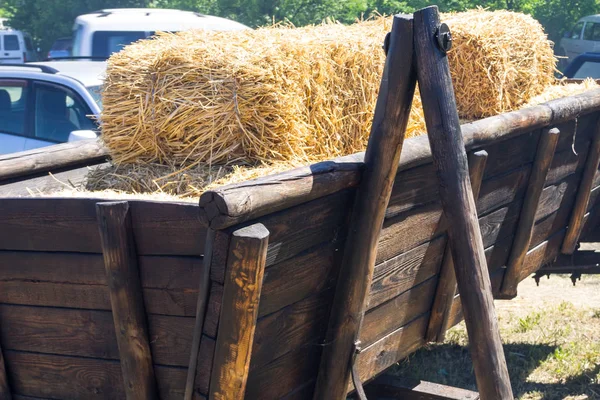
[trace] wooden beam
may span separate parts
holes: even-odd
[[[398,165],[416,83],[416,76],[413,66],[412,17],[395,15],[389,39],[389,48],[369,140],[365,156],[365,167],[355,201],[334,299],[327,333],[317,380],[314,398],[337,400],[345,398],[354,346],[358,338],[363,318],[376,259],[377,246]]]
[[[210,400],[239,399],[243,399],[249,372],[251,355],[258,313],[259,304],[266,260],[269,232],[263,224],[255,224],[233,232],[227,260],[226,278],[224,288],[222,310],[216,345],[210,384]]]
[[[567,231],[561,250],[562,254],[572,254],[575,250],[583,228],[583,219],[588,207],[594,178],[598,170],[600,159],[600,119],[599,117],[596,127],[584,169],[582,179],[580,183],[572,213],[570,219]]]
[[[12,396],[10,387],[8,381],[6,369],[4,356],[1,348],[0,349],[0,400],[12,400]]]
[[[126,396],[128,400],[158,399],[158,394],[149,343],[146,316],[133,236],[131,218],[128,201],[97,203],[96,210],[109,292],[115,329]]]
[[[206,314],[206,308],[208,301],[210,285],[210,271],[214,241],[215,237],[215,231],[209,229],[207,235],[205,243],[205,251],[203,261],[203,269],[199,285],[198,299],[197,304],[194,331],[192,341],[190,357],[187,374],[184,400],[191,400],[193,396],[197,364],[202,334],[204,327],[204,322]]]
[[[388,375],[383,375],[371,383],[366,388],[367,394],[370,400],[375,400],[379,398],[414,400],[479,400],[479,393],[472,391],[440,384]]]
[[[543,130],[539,140],[535,159],[533,164],[527,189],[521,211],[506,270],[501,288],[497,298],[510,299],[515,297],[517,293],[517,286],[519,282],[520,271],[530,246],[533,230],[535,223],[535,217],[538,207],[540,198],[553,158],[560,134],[559,129],[554,128]]]
[[[451,252],[451,247],[448,243],[445,248],[443,259],[443,263],[440,270],[440,277],[433,304],[426,336],[427,341],[436,341],[440,342],[444,340],[450,309],[452,305],[457,286],[452,257]],[[470,154],[469,159],[470,180],[474,199],[478,199],[488,154],[486,151],[482,150]]]
[[[512,400],[513,396],[493,303],[492,289],[484,252],[484,248],[469,177],[466,152],[460,127],[447,57],[440,45],[443,38],[438,37],[440,25],[438,9],[434,6],[414,12],[414,36],[417,74],[430,145],[439,183],[439,191],[444,213],[449,225],[448,235],[469,338],[471,354],[479,391],[483,400]]]

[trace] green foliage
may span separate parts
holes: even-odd
[[[70,35],[74,18],[78,15],[103,8],[118,7],[146,7],[182,9],[230,18],[254,27],[285,21],[300,26],[319,23],[328,18],[345,23],[351,23],[361,18],[366,18],[375,13],[383,14],[408,13],[433,3],[426,0],[234,0],[43,0],[0,0],[0,16],[10,16],[9,24],[15,28],[29,31],[45,52],[56,38]],[[551,40],[558,42],[563,34],[581,17],[598,12],[600,7],[596,0],[440,0],[435,2],[443,12],[460,11],[477,7],[492,9],[509,9],[530,14],[542,23]]]

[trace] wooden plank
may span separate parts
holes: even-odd
[[[268,215],[255,221],[264,225],[270,232],[269,245],[266,264],[267,268],[287,260],[317,245],[325,243],[337,244],[338,248],[344,243],[345,231],[347,225],[348,209],[351,204],[354,192],[344,191],[321,199],[317,200],[283,211]],[[220,262],[213,262],[211,269],[211,279],[216,282],[223,283],[224,277],[225,264],[222,260],[223,257],[219,257]],[[223,240],[226,240],[226,233],[222,232]],[[215,240],[219,240],[218,236]]]
[[[12,400],[13,396],[12,397],[12,392],[8,381],[3,348],[0,348],[0,400]],[[2,319],[2,325],[5,323]]]
[[[201,339],[199,353],[195,370],[196,374],[194,382],[194,395],[208,395],[214,356],[216,343],[215,339],[209,337],[204,334]]]
[[[316,377],[319,364],[319,357],[321,353],[321,346],[311,345],[296,350],[274,360],[274,361],[263,367],[252,370],[249,375],[247,387],[244,398],[249,399],[274,400],[280,399],[292,394],[299,387],[315,379]]]
[[[357,355],[355,364],[361,380],[364,384],[370,379],[405,357],[412,353],[425,344],[424,338],[428,322],[429,314],[424,314],[384,337],[375,343],[365,348]],[[346,388],[349,393],[355,389],[351,383]]]
[[[247,383],[257,318],[268,245],[269,232],[261,223],[234,231],[232,235],[227,263],[227,275],[224,287],[223,303],[211,376],[210,399],[237,399],[243,397]]]
[[[191,400],[193,396],[194,382],[196,374],[197,358],[198,358],[201,338],[204,330],[204,326],[207,313],[211,285],[210,278],[210,270],[212,259],[213,247],[216,235],[215,231],[209,230],[206,240],[204,260],[204,272],[202,277],[199,281],[198,300],[196,308],[196,313],[187,374],[184,399]]]
[[[589,141],[580,146],[583,148],[577,150],[575,154],[572,149],[569,148],[560,152],[557,151],[554,155],[551,166],[548,172],[546,179],[545,186],[556,184],[571,175],[580,173],[584,166],[587,153],[589,149]]]
[[[451,301],[457,289],[456,277],[454,271],[454,266],[452,260],[451,249],[448,242],[445,248],[438,285],[436,289],[426,336],[427,341],[444,341],[444,332],[442,328],[446,325],[447,316],[451,305]],[[481,151],[470,154],[468,159],[470,179],[472,186],[473,197],[476,202],[478,198],[488,155],[486,151]]]
[[[157,399],[156,383],[149,344],[146,317],[138,267],[128,202],[117,202],[97,203],[96,208],[109,290],[115,329],[119,351],[122,373],[127,399]]]
[[[543,131],[539,141],[535,160],[532,169],[527,190],[521,211],[517,227],[513,244],[500,294],[504,298],[514,298],[517,293],[517,277],[521,268],[530,245],[537,211],[539,206],[539,202],[546,179],[549,168],[550,168],[560,133],[556,128]]]
[[[433,240],[381,263],[375,267],[373,280],[370,291],[367,309],[373,308],[391,299],[408,290],[412,287],[436,275],[439,271],[442,260],[443,252],[446,242],[446,236],[441,236]]]
[[[405,378],[384,374],[370,384],[367,391],[368,395],[386,398],[399,398],[407,400],[479,400],[479,395],[477,392],[435,383]]]
[[[361,346],[366,347],[420,315],[427,312],[431,309],[437,283],[439,277],[435,276],[416,286],[387,302],[382,304],[375,308],[371,309],[366,313],[360,335]]]
[[[31,150],[4,155],[0,156],[0,182],[11,178],[20,177],[41,173],[56,169],[79,165],[83,166],[96,164],[105,161],[108,155],[107,149],[95,139],[55,145]]]
[[[87,358],[41,354],[13,351],[7,351],[5,356],[10,372],[11,382],[15,394],[40,398],[67,399],[73,398],[84,399],[124,399],[125,395],[119,363],[115,361]],[[159,395],[162,400],[174,400],[182,398],[185,381],[185,368],[164,367],[156,366],[156,373],[158,384]]]
[[[336,286],[326,341],[328,345],[324,347],[315,390],[315,398],[344,399],[349,375],[348,366],[351,360],[354,344],[358,338],[376,261],[377,245],[386,210],[389,202],[403,143],[416,83],[412,57],[412,17],[395,15],[389,39],[389,46],[369,140],[365,155],[365,167],[354,204],[340,273]]]
[[[224,288],[222,284],[211,282],[210,291],[204,323],[203,328],[203,334],[215,339],[216,339],[218,325],[221,309]]]
[[[572,213],[570,218],[566,235],[561,250],[562,254],[571,254],[574,252],[580,237],[583,226],[583,219],[589,204],[594,177],[599,166],[600,160],[600,120],[599,118],[594,134],[589,152],[587,156],[586,162]]]
[[[339,264],[336,260],[338,253],[338,243],[326,243],[309,249],[290,259],[266,269],[259,306],[259,318],[265,316],[317,293],[333,287],[337,278]]]
[[[531,164],[527,164],[516,169],[483,181],[479,196],[477,200],[477,214],[481,216],[505,206],[516,200],[521,199],[524,195],[531,168]]]
[[[0,199],[0,207],[3,211],[0,218],[0,250],[47,251],[101,253],[100,240],[95,224],[95,203],[105,199],[71,198],[25,198],[11,199]],[[204,251],[203,247],[206,230],[197,221],[198,208],[195,204],[139,201],[131,201],[131,211],[134,233],[140,255],[178,255],[201,256]]]
[[[317,346],[324,339],[333,293],[332,289],[312,296],[284,308],[258,320],[253,344],[250,370],[263,367],[279,357],[304,346]]]
[[[440,188],[440,195],[445,217],[448,221],[448,234],[454,262],[456,277],[462,301],[470,344],[470,350],[479,391],[484,399],[513,399],[512,391],[493,304],[492,289],[484,253],[484,246],[477,218],[475,202],[472,194],[464,143],[460,128],[448,62],[444,51],[440,49],[436,39],[440,25],[438,10],[435,6],[416,11],[414,15],[416,60],[419,86],[432,154]]]

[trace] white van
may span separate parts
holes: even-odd
[[[205,30],[217,30],[221,31],[251,29],[246,26],[237,22],[223,18],[199,14],[194,12],[166,9],[141,9],[107,9],[80,16],[76,18],[73,30],[73,38],[72,57],[83,57],[108,58],[112,53],[120,51],[126,45],[141,39],[148,38],[158,31],[167,32],[173,32],[196,29]]]
[[[33,46],[32,40],[29,34],[21,31],[9,29],[0,30],[0,64],[15,64],[38,60],[37,54]]]

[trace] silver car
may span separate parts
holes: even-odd
[[[565,66],[580,54],[587,52],[600,52],[600,15],[592,15],[581,18],[574,26],[571,30],[566,32],[560,42],[557,51],[558,56],[567,57],[560,60],[560,65]]]

